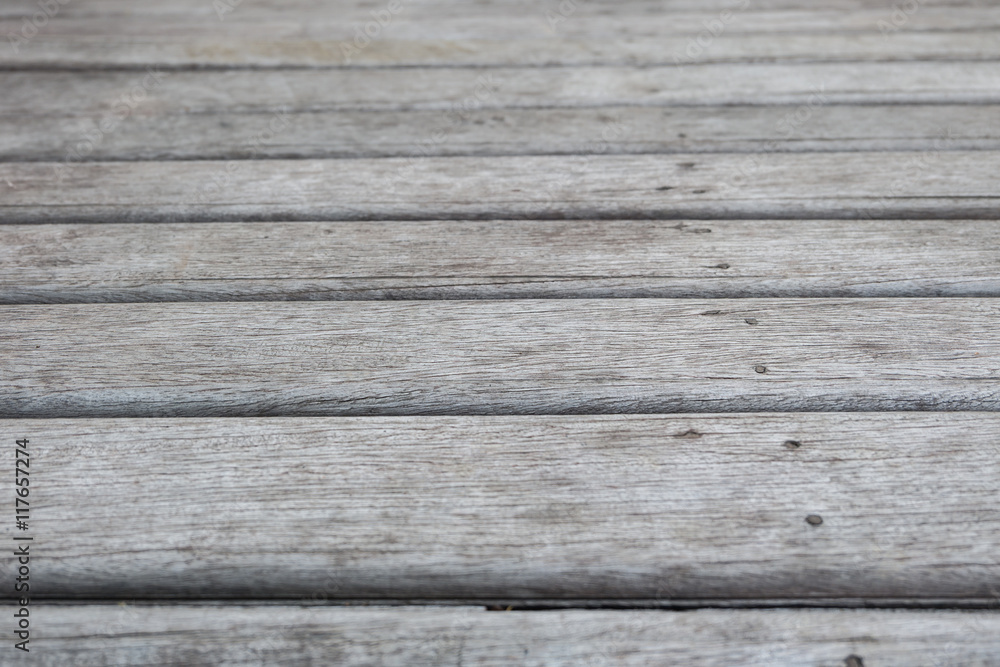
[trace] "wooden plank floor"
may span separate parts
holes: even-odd
[[[126,0],[9,0],[0,12],[0,424],[15,470],[4,493],[12,514],[0,527],[13,556],[0,561],[6,591],[0,665],[627,665],[1000,666],[1000,4],[970,0],[630,0],[494,1]]]

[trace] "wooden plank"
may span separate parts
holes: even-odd
[[[500,221],[94,224],[0,225],[0,304],[162,301],[308,300],[673,297],[896,297],[959,296],[1000,297],[1000,230],[995,221],[630,221]]]
[[[272,114],[216,112],[201,114],[138,114],[116,126],[112,132],[95,134],[101,119],[84,116],[0,116],[0,161],[233,159],[262,158],[344,158],[425,156],[736,152],[885,151],[1000,150],[1000,130],[997,126],[999,105],[825,105],[809,108],[806,122],[797,121],[806,113],[789,106],[653,107],[608,107],[592,109],[532,109],[470,110],[460,115],[444,115],[439,111],[344,111],[283,114],[277,121]]]
[[[617,300],[550,300],[212,304],[121,304],[0,307],[0,366],[7,381],[0,389],[0,411],[9,416],[193,416],[671,412],[806,410],[1000,410],[1000,301],[992,299]]]
[[[868,611],[732,611],[704,610],[687,613],[567,611],[490,613],[478,608],[355,608],[144,606],[89,605],[40,607],[37,633],[32,636],[31,664],[58,667],[71,664],[185,665],[253,664],[422,665],[628,665],[677,664],[726,667],[733,665],[862,666],[996,665],[1000,647],[1000,616],[991,613]]]
[[[7,223],[60,222],[123,222],[307,220],[441,219],[666,218],[822,219],[833,218],[995,219],[1000,201],[994,177],[1000,170],[1000,151],[943,151],[932,153],[816,153],[712,154],[415,158],[316,160],[64,163],[0,163],[0,184],[7,184],[0,205],[0,221]]]
[[[139,69],[150,66],[177,69],[188,67],[239,68],[582,66],[650,66],[737,62],[996,61],[1000,56],[998,11],[969,13],[961,30],[919,30],[905,23],[895,32],[892,9],[868,12],[870,22],[857,31],[847,27],[838,34],[824,34],[816,25],[793,32],[777,33],[761,25],[756,32],[738,32],[737,24],[715,38],[705,25],[719,25],[719,13],[677,17],[644,16],[617,22],[617,39],[608,40],[607,16],[580,24],[572,18],[550,30],[545,11],[529,19],[513,20],[508,39],[497,40],[495,19],[470,26],[468,21],[440,19],[427,26],[399,24],[385,30],[393,33],[366,45],[353,31],[371,21],[371,16],[321,25],[278,26],[263,20],[257,25],[207,20],[200,24],[163,25],[160,20],[110,33],[105,20],[62,21],[57,30],[44,32],[16,51],[0,48],[0,67],[7,69],[45,69],[88,70],[108,68]],[[21,20],[0,21],[2,34],[17,33],[24,27]],[[809,19],[834,23],[837,15],[810,13]],[[781,23],[781,14],[754,23]],[[880,20],[890,27],[885,33],[878,28]],[[987,25],[970,26],[978,20]]]
[[[141,20],[187,17],[190,23],[196,23],[206,17],[218,17],[215,8],[193,0],[177,0],[168,4],[149,4],[137,5],[127,0],[78,0],[61,8],[60,17],[105,17],[112,20],[130,18]],[[255,0],[255,2],[236,5],[241,11],[226,14],[226,21],[282,17],[282,13],[296,13],[290,20],[332,18],[344,15],[367,14],[372,8],[371,3],[364,0],[332,0],[320,3],[315,0]],[[663,0],[652,5],[646,0],[595,0],[577,8],[580,16],[606,16],[611,8],[623,14],[677,12],[719,11],[736,6],[734,0]],[[525,9],[522,0],[471,0],[457,4],[446,0],[422,0],[419,4],[421,15],[431,17],[461,16],[467,18],[478,16],[498,16],[516,18]],[[849,10],[872,10],[870,0],[824,0],[820,3],[808,0],[757,0],[745,8],[748,13],[781,11],[785,12],[806,11],[822,14],[839,14]],[[921,5],[924,10],[941,13],[946,9],[958,12],[990,7],[980,0],[928,0]],[[1,16],[17,17],[39,9],[32,0],[11,0],[4,4]],[[541,7],[541,11],[552,9],[552,3]]]
[[[957,600],[994,597],[1000,568],[1000,511],[998,503],[1000,413],[924,413],[364,418],[31,420],[1,422],[6,437],[29,439],[31,492],[30,534],[44,549],[31,566],[31,592],[35,599],[336,599],[471,600],[498,599],[655,600],[866,598]],[[3,560],[0,572],[13,581],[14,559]],[[10,520],[1,528],[5,538],[21,534]]]
[[[907,63],[707,64],[688,67],[665,66],[647,67],[396,68],[380,69],[180,71],[98,71],[0,72],[0,84],[6,93],[0,102],[0,115],[111,116],[125,99],[131,115],[212,113],[439,110],[461,118],[461,110],[554,107],[762,105],[885,104],[920,103],[1000,104],[1000,69],[993,62],[911,62]]]
[[[873,7],[869,0],[824,0],[820,3],[803,0],[757,0],[747,3],[740,0],[673,0],[651,3],[646,0],[599,0],[578,4],[569,14],[574,22],[595,24],[602,17],[606,26],[617,27],[627,21],[647,31],[666,29],[667,34],[683,29],[703,29],[697,21],[713,18],[728,8],[741,19],[730,27],[735,31],[793,32],[797,30],[834,31],[877,31],[876,20],[891,14],[893,6]],[[316,36],[326,26],[372,20],[371,11],[383,9],[363,0],[336,0],[320,3],[313,0],[258,0],[240,3],[220,17],[217,7],[194,0],[180,0],[170,3],[139,5],[123,0],[76,0],[61,6],[41,32],[56,32],[70,21],[106,21],[103,32],[138,30],[151,31],[157,21],[166,26],[182,25],[189,30],[220,31],[233,24],[249,32],[268,20],[274,22],[273,32],[285,37],[297,29]],[[496,21],[494,38],[514,39],[525,25],[550,27],[545,14],[560,11],[559,2],[549,2],[526,8],[522,0],[451,2],[447,0],[403,0],[392,25],[402,27],[421,22],[428,33],[431,21],[465,21],[467,31],[483,31],[487,20]],[[916,11],[907,12],[906,28],[915,30],[970,29],[993,26],[983,21],[997,17],[996,8],[979,0],[925,0]],[[0,10],[1,19],[17,21],[40,10],[34,0],[9,0]],[[642,17],[647,19],[645,26],[636,20]]]
[[[920,3],[915,5],[874,7],[859,2],[769,3],[734,0],[712,4],[554,2],[530,6],[508,3],[452,3],[400,0],[395,13],[363,2],[299,3],[292,7],[270,3],[242,3],[227,13],[225,5],[199,2],[182,7],[142,7],[74,2],[60,8],[37,32],[23,21],[40,11],[35,3],[0,9],[0,31],[4,36],[21,34],[0,51],[0,67],[84,69],[154,65],[170,67],[282,67],[514,65],[655,65],[698,62],[785,60],[997,60],[1000,10],[972,3]]]

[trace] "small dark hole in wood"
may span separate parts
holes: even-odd
[[[805,519],[807,523],[813,526],[818,526],[822,524],[823,520],[821,516],[812,514],[814,515],[808,515]]]
[[[763,374],[767,372],[767,367],[762,365],[758,365],[754,367],[755,372],[759,374]]]
[[[694,429],[690,429],[682,433],[675,434],[674,437],[679,438],[691,439],[692,438],[699,438],[703,435]]]
[[[722,269],[729,269],[730,267],[731,266],[727,263],[720,263],[715,266],[715,268]]]
[[[694,189],[693,194],[704,194],[708,191],[707,190],[701,189],[697,190],[695,190]]]
[[[666,191],[674,189],[674,186],[662,186],[655,189],[658,191]]]
[[[801,442],[794,440],[787,440],[784,443],[785,448],[793,450],[801,448]]]
[[[844,661],[845,667],[864,667],[863,659],[859,656],[855,655],[849,655]]]
[[[749,325],[757,325],[759,321],[755,318],[745,318],[745,322]]]

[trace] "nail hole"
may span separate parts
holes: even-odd
[[[809,524],[813,526],[817,526],[822,525],[823,521],[822,517],[818,515],[813,514],[807,516],[805,520]]]
[[[762,365],[758,365],[754,367],[755,372],[759,374],[763,374],[767,372],[767,367]]]
[[[787,440],[784,443],[785,448],[793,450],[798,449],[803,445],[800,441],[792,440]]]
[[[864,667],[863,659],[859,656],[855,655],[849,655],[844,661],[845,667]]]
[[[719,263],[721,264],[717,264],[714,268],[723,269],[723,270],[728,269],[730,268],[730,264],[726,263]]]
[[[707,191],[708,190],[700,189],[698,190],[692,190],[693,194],[705,194]]]
[[[674,189],[674,186],[662,186],[655,189],[658,191],[666,191]]]
[[[749,325],[757,325],[759,321],[755,318],[745,318],[745,322]]]

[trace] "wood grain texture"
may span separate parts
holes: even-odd
[[[991,613],[862,611],[800,611],[594,612],[572,611],[491,613],[478,608],[368,608],[364,609],[280,607],[101,606],[103,605],[40,607],[37,646],[24,663],[42,666],[129,664],[154,666],[249,665],[378,665],[408,667],[415,665],[564,665],[568,667],[614,665],[684,664],[705,667],[752,665],[827,667],[874,665],[881,667],[929,667],[933,666],[994,667],[1000,664],[1000,616]]]
[[[0,11],[0,367],[0,433],[31,440],[33,664],[555,664],[1000,665],[1000,443],[1000,191],[1000,68],[1000,7],[978,0],[867,1],[814,0],[399,0],[355,0],[235,0],[220,14],[221,0],[8,0]],[[0,578],[13,579],[16,562],[0,558]],[[482,606],[503,603],[525,611],[490,614]]]
[[[430,35],[377,40],[354,52],[343,45],[354,45],[354,24],[327,25],[326,35],[315,34],[316,26],[288,28],[284,32],[312,33],[308,36],[289,35],[276,40],[271,21],[254,27],[236,26],[237,30],[224,30],[225,24],[207,23],[203,29],[160,25],[108,35],[103,21],[66,21],[59,33],[45,32],[15,54],[0,44],[0,68],[27,71],[165,68],[253,69],[316,68],[455,67],[678,66],[720,63],[903,62],[912,61],[995,62],[1000,56],[1000,29],[995,11],[985,17],[992,27],[956,30],[911,32],[909,25],[887,38],[875,28],[881,20],[891,25],[892,7],[883,12],[869,12],[871,30],[845,35],[823,34],[815,28],[792,34],[777,35],[763,31],[752,34],[731,33],[720,36],[707,49],[691,45],[711,34],[703,25],[718,20],[718,13],[686,18],[684,31],[670,30],[657,35],[630,25],[623,31],[640,34],[613,41],[597,26],[560,39],[548,34],[545,13],[508,29],[525,31],[515,39],[497,40],[494,34],[468,35],[465,23]],[[0,21],[0,30],[18,32],[23,24],[19,21]],[[372,18],[362,16],[355,25],[365,25]],[[965,21],[970,24],[983,16],[982,12]],[[487,34],[491,25],[478,31]]]
[[[951,413],[825,414],[262,419],[8,420],[0,424],[9,438],[29,438],[33,536],[45,546],[30,571],[34,598],[132,599],[201,598],[479,600],[488,599],[719,599],[901,598],[936,599],[996,598],[1000,548],[998,413]],[[9,581],[16,563],[6,558],[0,570]],[[7,541],[16,532],[12,520],[0,528]],[[822,525],[808,524],[810,514],[822,517]]]
[[[127,17],[160,19],[171,16],[185,17],[196,23],[206,17],[216,16],[215,9],[196,0],[176,0],[166,3],[136,5],[128,0],[80,0],[67,6],[65,16],[97,16],[115,20]],[[320,16],[339,17],[346,12],[367,12],[373,5],[365,0],[330,0],[324,3],[313,0],[257,0],[239,6],[241,14],[230,14],[229,18],[245,17],[249,13],[272,19],[283,10],[312,19]],[[610,9],[655,14],[662,11],[685,12],[704,10],[716,11],[733,7],[733,0],[664,0],[652,3],[647,0],[596,0],[580,8],[581,14],[608,15]],[[420,7],[427,16],[483,15],[508,17],[522,13],[527,3],[522,0],[470,0],[456,4],[447,0],[421,0]],[[758,0],[752,4],[751,9],[763,11],[788,10],[809,10],[834,14],[852,10],[872,9],[870,0],[824,0],[821,6],[811,0]],[[982,0],[928,0],[925,7],[940,11],[945,9],[959,10],[984,7]],[[30,0],[9,0],[1,15],[19,16],[29,11],[37,11],[37,6]]]
[[[8,223],[55,222],[230,221],[285,220],[643,218],[880,218],[995,219],[1000,201],[994,175],[1000,171],[1000,151],[943,151],[930,153],[810,153],[714,154],[415,158],[315,160],[63,163],[0,163],[0,221]]]
[[[630,221],[498,221],[94,224],[0,225],[0,304],[163,301],[213,301],[665,297],[907,297],[952,296],[1000,297],[1000,229],[995,221]]]
[[[913,62],[907,63],[759,64],[703,64],[698,66],[522,68],[420,68],[167,72],[102,71],[0,72],[0,84],[6,93],[0,102],[0,115],[82,115],[111,114],[122,97],[145,82],[145,95],[135,95],[134,115],[174,113],[270,113],[283,110],[299,112],[437,110],[445,112],[464,107],[484,109],[556,107],[563,108],[622,106],[728,105],[747,104],[899,104],[903,103],[1000,104],[1000,69],[993,62]]]
[[[241,3],[233,11],[219,14],[214,3],[197,2],[153,8],[120,5],[112,7],[75,0],[66,5],[29,41],[0,49],[0,66],[7,68],[132,68],[154,65],[170,67],[353,67],[637,64],[650,65],[701,62],[939,60],[997,60],[1000,10],[986,4],[921,2],[906,12],[869,3],[775,4],[736,1],[708,4],[669,5],[665,3],[456,3],[401,0],[398,12],[387,21],[387,3]],[[22,31],[23,19],[39,11],[37,5],[28,1],[19,8],[6,3],[0,14],[0,32],[5,35]],[[383,27],[372,26],[373,40],[355,35],[373,20],[372,12],[383,14]],[[361,46],[356,51],[345,49],[344,44]]]
[[[236,159],[261,158],[360,158],[371,157],[649,153],[750,152],[1000,150],[999,105],[820,105],[801,109],[787,106],[651,107],[616,106],[586,109],[471,109],[455,116],[431,110],[368,112],[364,111],[290,112],[279,119],[268,113],[236,113],[223,110],[202,114],[164,113],[142,109],[108,133],[97,134],[101,116],[0,115],[0,161]]]
[[[995,299],[617,300],[544,300],[198,304],[115,304],[0,307],[0,369],[7,381],[0,387],[0,410],[8,416],[193,416],[554,413],[875,410],[1000,410],[1000,301]]]

